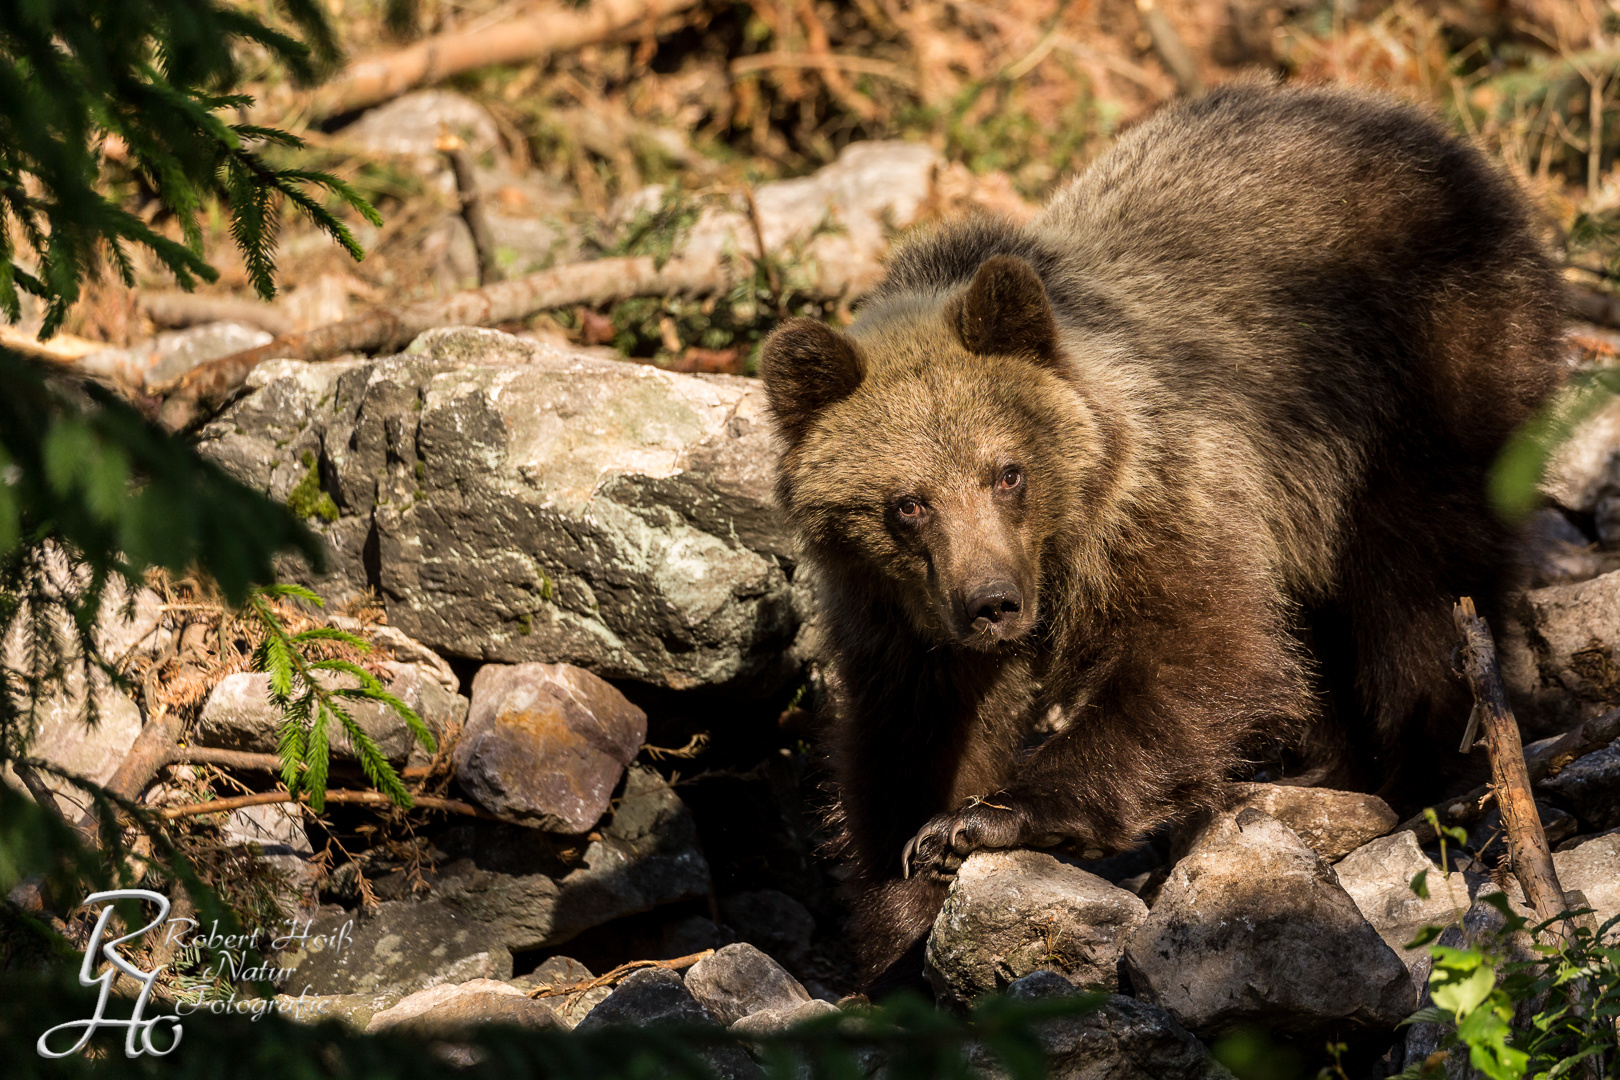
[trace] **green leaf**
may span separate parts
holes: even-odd
[[[1427,883],[1428,870],[1424,869],[1418,872],[1411,880],[1409,887],[1412,892],[1422,899],[1428,899],[1430,895]]]
[[[1435,970],[1431,973],[1430,986],[1431,996],[1436,1005],[1449,1011],[1458,1018],[1466,1018],[1483,1003],[1495,987],[1496,970],[1482,960],[1470,969],[1443,967],[1437,957]]]

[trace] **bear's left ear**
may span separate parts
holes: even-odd
[[[759,366],[770,410],[780,434],[790,445],[799,442],[822,410],[852,394],[858,388],[864,376],[865,365],[853,338],[810,318],[793,318],[782,323],[766,340],[761,351]]]
[[[1046,364],[1058,359],[1058,328],[1043,282],[1028,261],[1003,254],[984,261],[966,291],[949,302],[944,316],[970,352],[980,355],[1021,355]]]

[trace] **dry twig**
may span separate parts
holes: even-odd
[[[619,966],[600,976],[570,984],[542,984],[528,991],[529,998],[537,998],[572,995],[600,987],[615,985],[626,976],[637,970],[652,968],[679,970],[689,967],[713,955],[716,950],[708,949],[697,953],[669,960],[647,960],[633,961]]]

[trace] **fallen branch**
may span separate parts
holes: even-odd
[[[304,792],[296,796],[284,791],[277,791],[212,800],[207,802],[158,808],[154,811],[156,816],[168,820],[201,814],[230,812],[244,807],[290,803],[308,804],[309,798]],[[413,796],[413,809],[432,809],[497,821],[512,823],[505,818],[464,802],[424,795]],[[382,791],[328,790],[325,795],[326,803],[390,806],[394,805]]]
[[[652,968],[679,970],[689,967],[713,955],[715,949],[708,949],[697,953],[669,960],[645,960],[633,961],[619,966],[600,976],[569,984],[543,984],[535,987],[528,992],[529,998],[537,998],[572,995],[600,987],[616,985],[623,978],[637,970]]]
[[[444,133],[436,142],[436,148],[450,164],[459,194],[461,216],[468,227],[478,260],[480,286],[503,279],[496,258],[496,243],[487,216],[470,155],[464,142],[454,134]]]
[[[1601,749],[1620,737],[1620,709],[1615,709],[1574,728],[1556,740],[1525,755],[1526,771],[1532,785],[1555,775],[1565,766],[1583,756]],[[1482,785],[1435,808],[1440,825],[1466,827],[1478,822],[1492,798],[1492,786]],[[1404,822],[1393,831],[1414,831],[1420,844],[1431,842],[1436,835],[1423,816],[1418,815]]]
[[[643,34],[657,21],[695,6],[698,0],[599,0],[575,9],[551,6],[533,14],[468,32],[432,36],[396,52],[356,60],[312,97],[315,118],[339,115],[381,103],[420,86],[430,85],[462,72],[485,66],[534,61],[589,45]]]
[[[276,338],[267,344],[199,365],[170,386],[156,388],[167,395],[158,419],[171,431],[188,427],[226,403],[258,364],[269,359],[326,360],[348,353],[374,353],[400,349],[426,330],[452,325],[489,326],[525,319],[541,311],[574,306],[604,304],[639,296],[720,292],[731,285],[734,269],[724,261],[708,258],[672,258],[660,266],[653,256],[629,256],[602,259],[559,267],[457,293],[446,298],[396,307],[377,307],[347,320]]]
[[[1524,896],[1541,921],[1550,921],[1568,912],[1534,800],[1517,724],[1508,704],[1497,661],[1494,641],[1486,621],[1477,614],[1472,599],[1464,596],[1454,607],[1454,624],[1463,641],[1459,660],[1478,709],[1490,758],[1494,790],[1504,826],[1512,870],[1522,888]],[[1560,936],[1569,932],[1567,924],[1559,924]]]
[[[171,763],[185,726],[184,716],[161,707],[149,718],[116,771],[103,786],[106,793],[126,801],[134,801],[151,784],[160,769]],[[78,828],[90,845],[97,846],[100,842],[100,818],[93,808],[81,818]]]
[[[239,298],[175,292],[138,293],[137,304],[152,322],[164,328],[179,329],[211,322],[227,321],[247,324],[274,334],[286,334],[295,331],[294,321],[272,304]]]
[[[65,333],[59,333],[44,341],[38,340],[36,336],[20,330],[8,324],[0,324],[0,346],[33,357],[66,364],[96,352],[114,347],[106,343],[93,341]]]

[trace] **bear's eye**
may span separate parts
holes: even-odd
[[[896,502],[896,510],[902,519],[914,521],[921,517],[923,510],[922,505],[914,498],[905,497]]]
[[[1023,484],[1024,476],[1021,470],[1015,466],[1003,470],[998,480],[998,487],[1003,490],[1013,490],[1018,488]]]

